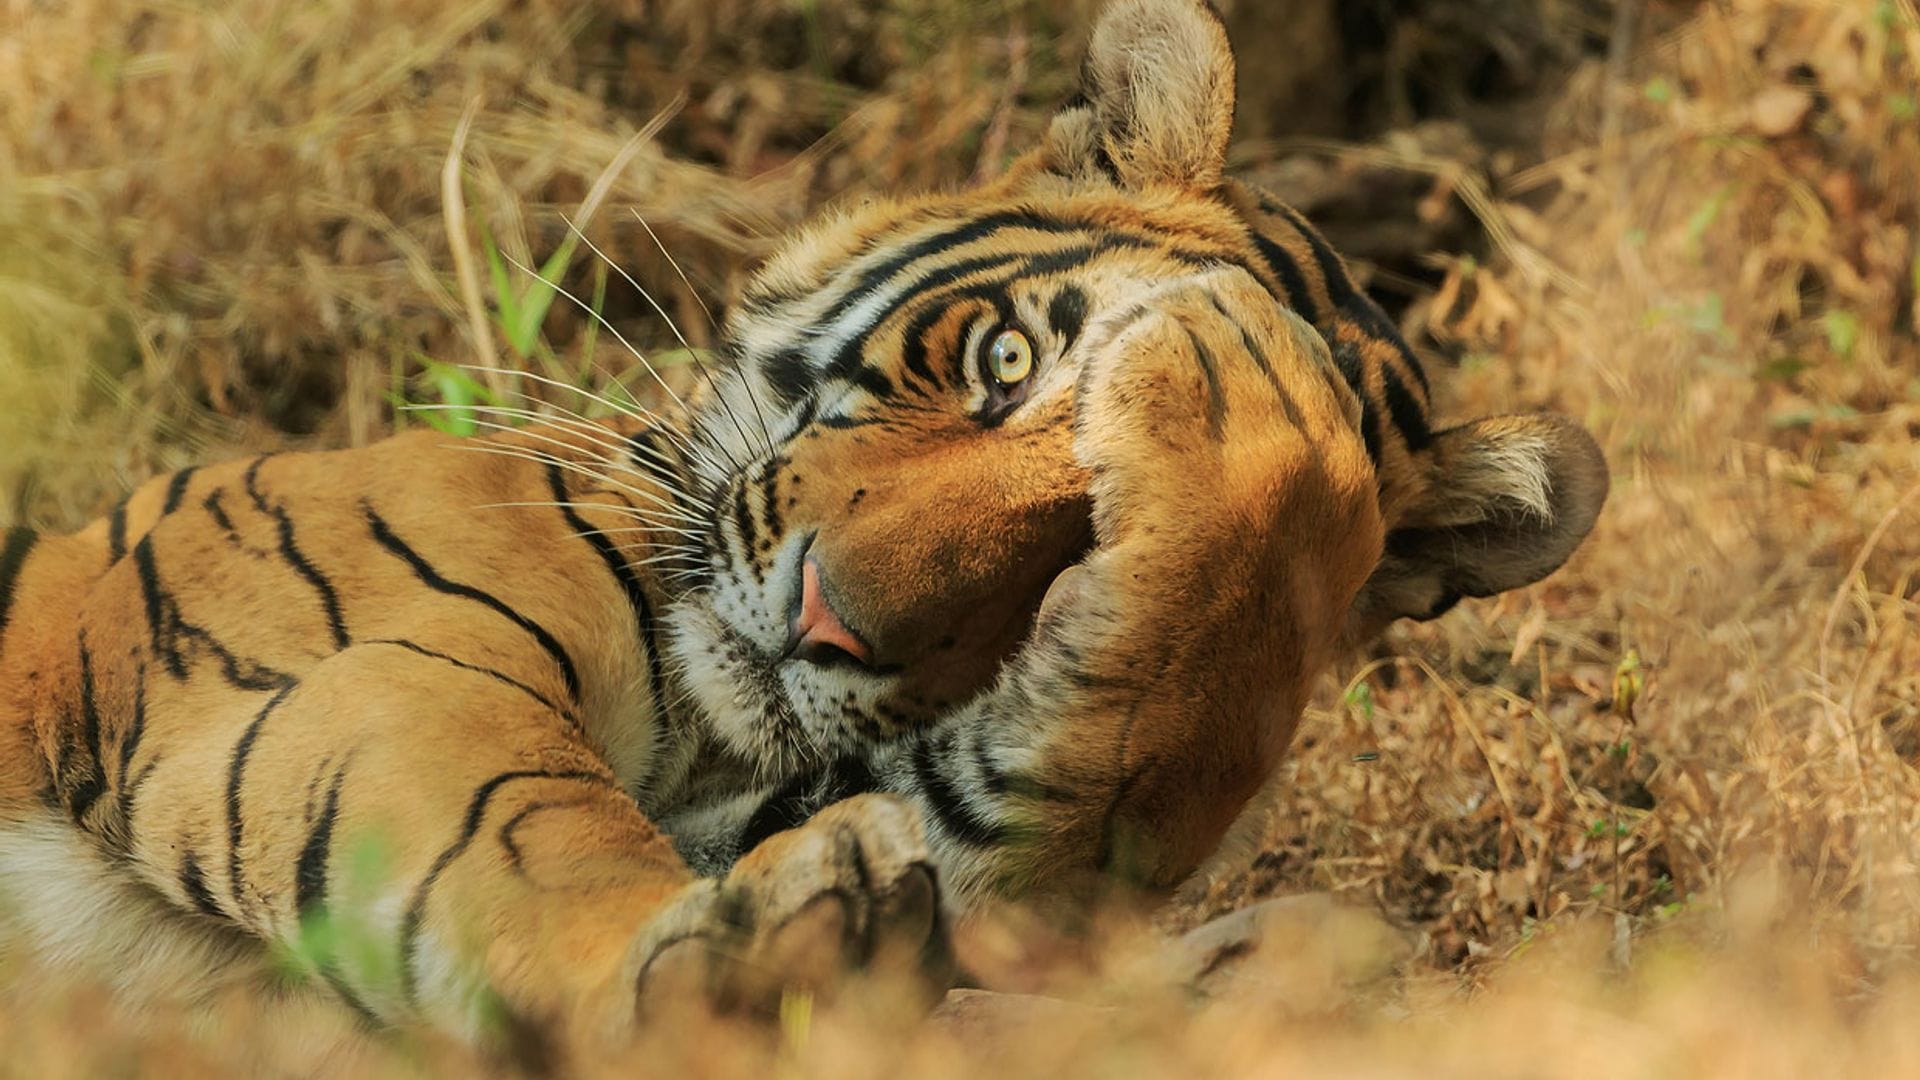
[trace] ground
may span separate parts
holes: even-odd
[[[1914,0],[1236,2],[1227,12],[1243,56],[1303,59],[1245,66],[1236,171],[1271,185],[1325,223],[1432,363],[1445,416],[1553,408],[1581,419],[1606,448],[1615,488],[1595,533],[1568,567],[1536,587],[1400,630],[1329,677],[1269,806],[1261,839],[1161,913],[1108,912],[1092,948],[1000,922],[972,932],[974,965],[1004,985],[1097,1004],[983,1038],[890,1015],[879,993],[832,1005],[793,1000],[777,1025],[659,1042],[648,1062],[704,1075],[807,1074],[1322,1071],[1499,1075],[1889,1073],[1915,1068],[1920,825],[1920,188]],[[0,524],[75,525],[157,470],[264,446],[360,444],[423,418],[396,403],[460,403],[485,387],[447,364],[480,354],[601,385],[629,375],[630,358],[510,266],[545,261],[566,242],[565,214],[658,298],[688,341],[584,249],[562,260],[569,286],[647,348],[700,349],[752,258],[813,207],[866,190],[966,182],[1034,141],[1049,106],[1067,96],[1091,2],[550,0],[270,2],[224,8],[97,0],[0,11],[0,487]],[[338,1029],[325,1014],[235,1000],[204,1016],[102,1019],[102,996],[14,962],[0,987],[1,1074],[209,1066],[307,1072]],[[1317,936],[1202,1002],[1161,988],[1143,942],[1259,898],[1326,892],[1405,931],[1409,956],[1385,975]],[[404,1038],[322,1064],[409,1073],[452,1051]]]

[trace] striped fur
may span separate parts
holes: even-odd
[[[695,984],[738,995],[791,947],[789,917],[824,898],[842,906],[850,958],[892,935],[937,972],[944,942],[934,874],[952,911],[988,894],[1073,901],[1104,874],[1165,888],[1199,864],[1273,770],[1316,675],[1336,649],[1385,623],[1537,580],[1572,552],[1605,498],[1605,469],[1587,436],[1555,417],[1509,417],[1439,428],[1422,365],[1309,224],[1268,196],[1222,177],[1234,78],[1223,30],[1199,0],[1116,0],[1092,41],[1084,97],[1062,111],[1044,146],[979,191],[876,202],[817,221],[762,270],[731,318],[726,363],[683,408],[595,421],[572,416],[467,442],[415,433],[367,449],[216,464],[154,479],[78,535],[5,534],[0,561],[0,898],[31,926],[59,925],[63,907],[98,911],[98,927],[40,934],[56,960],[170,992],[256,977],[269,945],[289,949],[333,995],[375,1023],[419,1018],[480,1038],[492,1005],[563,1046],[615,1044],[660,988]],[[1009,328],[1031,345],[1031,376],[1003,386],[984,361]],[[837,618],[839,646],[796,651],[800,618],[821,609]],[[125,960],[143,937],[166,946],[138,965]]]

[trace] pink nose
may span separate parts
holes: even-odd
[[[827,601],[821,588],[819,570],[815,559],[810,555],[803,560],[801,571],[802,585],[799,609],[791,621],[787,655],[814,663],[830,663],[844,656],[864,665],[871,665],[871,653],[867,645],[845,625]]]

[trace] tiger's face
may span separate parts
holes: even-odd
[[[1436,430],[1421,364],[1312,228],[1291,211],[1224,176],[1233,112],[1234,62],[1224,29],[1204,0],[1114,0],[1095,29],[1083,66],[1083,95],[1057,114],[1042,145],[994,183],[967,193],[873,202],[830,215],[794,236],[748,288],[727,329],[729,365],[713,379],[693,424],[686,540],[670,554],[683,587],[667,618],[682,684],[724,746],[757,769],[779,773],[881,745],[917,730],[986,689],[1030,631],[1052,585],[1093,546],[1093,462],[1075,453],[1091,424],[1079,388],[1130,340],[1121,330],[1164,294],[1244,272],[1261,287],[1234,289],[1217,313],[1244,325],[1249,304],[1270,303],[1297,314],[1308,343],[1288,361],[1313,366],[1334,392],[1315,398],[1341,415],[1314,419],[1372,466],[1385,546],[1340,627],[1316,626],[1314,634],[1360,641],[1397,617],[1434,618],[1462,596],[1488,596],[1534,582],[1561,565],[1588,532],[1606,495],[1606,466],[1592,440],[1569,421],[1553,416],[1494,417]],[[1325,523],[1261,523],[1286,545]],[[1161,627],[1167,633],[1232,633],[1231,627]],[[1203,433],[1166,430],[1170,446]],[[1139,566],[1140,576],[1193,569]]]
[[[1167,193],[1144,199],[1107,184],[1078,184],[1037,164],[983,196],[872,205],[816,226],[768,266],[733,323],[736,360],[696,425],[711,450],[704,463],[706,535],[698,582],[672,616],[677,650],[695,692],[726,744],[748,760],[782,767],[871,745],[916,729],[984,688],[1026,635],[1054,578],[1084,555],[1092,542],[1089,473],[1073,452],[1077,379],[1110,345],[1099,330],[1160,289],[1235,259],[1233,217],[1217,204]]]

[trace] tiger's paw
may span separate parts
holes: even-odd
[[[829,806],[800,827],[773,836],[742,858],[724,880],[700,883],[656,921],[638,979],[641,1012],[698,1000],[728,1011],[769,1012],[788,992],[831,993],[846,975],[858,970],[923,988],[929,1008],[953,978],[953,958],[937,882],[917,812],[897,796],[869,794]]]
[[[1102,546],[1112,546],[1154,531],[1158,522],[1177,522],[1183,535],[1209,529],[1213,542],[1236,553],[1254,550],[1290,511],[1316,508],[1347,514],[1372,501],[1374,479],[1358,431],[1360,404],[1341,377],[1323,338],[1243,270],[1226,267],[1158,289],[1104,327],[1109,336],[1086,361],[1079,386],[1075,452],[1094,473],[1096,529]]]
[[[1377,559],[1380,530],[1375,474],[1359,430],[1361,407],[1319,335],[1243,270],[1229,268],[1200,274],[1156,291],[1099,328],[1079,378],[1075,452],[1092,473],[1096,551],[1082,566],[1062,576],[1042,606],[1041,621],[1091,630],[1091,649],[1118,648],[1114,670],[1163,659],[1159,651],[1186,637],[1214,653],[1195,667],[1216,671],[1296,647],[1287,628],[1342,625],[1351,596]],[[1266,632],[1219,642],[1219,626]]]

